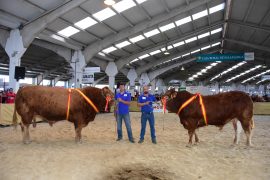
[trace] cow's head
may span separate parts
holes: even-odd
[[[174,88],[169,90],[162,96],[162,101],[161,101],[163,105],[168,110],[174,112],[174,104],[173,100],[176,98],[177,94],[177,93]]]
[[[105,111],[109,111],[108,110],[112,105],[114,101],[114,95],[112,91],[107,87],[105,87],[101,89],[102,93],[106,100],[106,104]]]
[[[168,99],[166,100],[174,99],[177,95],[177,93],[173,87],[172,89],[168,90],[162,97]]]

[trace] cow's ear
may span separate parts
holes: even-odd
[[[103,87],[102,90],[102,91],[105,96],[110,95],[112,94],[111,90],[107,87]]]

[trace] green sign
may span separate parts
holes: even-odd
[[[224,61],[243,61],[254,60],[254,53],[252,52],[250,53],[246,53],[230,54],[203,54],[197,55],[197,59],[196,62],[207,62]]]

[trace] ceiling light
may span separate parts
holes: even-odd
[[[202,34],[198,36],[198,40],[199,39],[209,36],[211,34],[208,32],[203,34]]]
[[[148,38],[155,35],[160,33],[161,32],[157,29],[156,29],[149,31],[143,34],[147,37]]]
[[[104,0],[104,4],[110,6],[114,5],[115,3],[115,1],[113,0]]]
[[[189,53],[182,55],[182,57],[184,57],[190,55],[190,53]]]
[[[185,44],[184,41],[179,42],[172,45],[176,48],[177,47]]]
[[[103,21],[117,14],[112,10],[109,8],[105,8],[107,9],[104,9],[94,14],[93,13],[93,17],[94,17],[100,21]]]
[[[85,29],[96,24],[98,24],[96,23],[98,22],[93,19],[89,17],[87,17],[75,23],[75,25],[83,29]]]
[[[210,44],[209,46],[202,47],[201,50],[204,50],[210,48]]]
[[[103,52],[108,54],[109,53],[114,51],[118,49],[112,46],[108,48],[107,48],[101,51],[103,51]]]
[[[162,26],[159,28],[161,32],[163,32],[171,29],[175,27],[174,23],[172,23]]]
[[[219,42],[212,44],[211,47],[217,46],[221,44],[222,43]]]
[[[191,18],[189,15],[188,17],[181,19],[175,22],[177,26],[179,26],[187,23],[193,20]]]
[[[159,50],[155,50],[157,51],[150,52],[150,55],[154,55],[162,52]]]
[[[137,0],[135,1],[139,4],[143,4],[142,3],[148,0]]]
[[[200,49],[198,49],[191,52],[191,54],[192,54],[196,53],[200,51]]]
[[[222,31],[222,28],[219,28],[211,31],[211,35]]]
[[[58,34],[68,37],[73,36],[71,35],[75,34],[79,32],[79,30],[71,26],[68,26],[68,27],[58,32]]]
[[[220,4],[209,9],[209,14],[211,14],[224,9],[225,7],[225,3],[221,3],[223,4]]]
[[[184,71],[185,69],[182,65],[181,71]]]
[[[142,35],[141,35],[131,38],[130,39],[131,42],[134,43],[135,43],[141,40],[145,39],[146,38]]]
[[[136,59],[135,59],[129,62],[131,63],[135,62],[139,60],[137,57]]]
[[[113,5],[113,8],[119,13],[120,13],[135,6],[136,6],[136,5],[133,0],[123,0]]]
[[[139,57],[140,60],[141,58],[141,60],[150,56],[149,54],[146,54]]]
[[[105,56],[105,54],[101,52],[97,53],[102,56]]]
[[[186,42],[184,43],[189,43],[193,41],[197,40],[197,37],[193,37],[184,41]]]
[[[207,10],[203,10],[205,11],[202,11],[192,15],[193,20],[195,20],[208,15],[208,14]]]
[[[116,44],[116,47],[121,48],[122,48],[131,44],[129,41],[126,41]]]
[[[169,55],[170,54],[167,50],[166,52],[165,50],[164,55]]]

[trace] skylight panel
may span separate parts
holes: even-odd
[[[58,32],[58,34],[60,34],[64,36],[69,37],[73,35],[74,34],[78,33],[79,31],[79,30],[71,26],[68,26],[68,27]]]
[[[145,39],[146,38],[142,35],[141,35],[131,38],[130,39],[131,42],[134,43],[135,43],[141,40]]]
[[[105,8],[107,9],[104,9],[92,15],[94,16],[94,17],[100,21],[103,21],[117,14],[112,10],[109,8]]]
[[[120,13],[135,6],[136,6],[136,5],[133,0],[123,0],[111,6],[118,12],[119,13]]]
[[[151,51],[150,55],[154,55],[160,53],[162,52],[160,50],[157,50],[152,52]]]
[[[135,1],[139,4],[143,4],[142,3],[148,0],[137,0]]]
[[[191,54],[192,54],[196,53],[200,51],[200,49],[198,49],[191,52]]]
[[[66,40],[64,38],[55,34],[52,34],[51,37],[59,41],[65,42],[64,41]]]
[[[242,76],[256,70],[257,69],[263,67],[260,65],[259,65],[255,66],[255,67],[245,71],[233,77],[226,80],[226,82],[229,82]]]
[[[89,17],[87,17],[75,23],[75,25],[83,29],[85,29],[96,24],[98,24],[96,23],[98,22],[93,19]]]
[[[217,46],[221,44],[222,43],[219,42],[212,44],[211,47]]]
[[[192,15],[193,20],[195,20],[208,15],[208,14],[207,10],[203,10],[205,11],[202,11]]]
[[[132,63],[133,63],[139,60],[137,57],[136,59],[135,59],[129,62]]]
[[[105,56],[105,54],[101,52],[97,53],[102,56]]]
[[[222,28],[217,28],[219,29],[212,30],[211,33],[212,34],[214,34],[222,31]]]
[[[139,57],[140,60],[141,58],[141,60],[150,56],[149,54],[146,54]]]
[[[202,47],[201,50],[204,50],[210,48],[210,45],[204,47]]]
[[[225,3],[221,3],[223,4],[220,4],[209,9],[209,14],[211,14],[219,11],[224,9],[225,7]]]
[[[169,30],[173,28],[175,28],[175,27],[174,23],[172,23],[162,26],[159,28],[161,32],[163,32]]]
[[[189,53],[182,55],[182,57],[185,57],[191,54]]]
[[[126,41],[116,44],[116,47],[121,48],[122,48],[131,44],[129,41]]]
[[[173,48],[173,47],[174,46],[170,45],[168,46],[167,47],[168,51],[169,50]]]
[[[148,38],[155,35],[161,33],[157,30],[159,29],[156,29],[149,31],[143,34],[147,37]]]
[[[192,21],[191,16],[188,16],[188,17],[181,19],[175,22],[177,26],[179,26],[187,23],[191,21]]]
[[[186,42],[184,43],[189,43],[194,41],[197,40],[197,37],[193,37],[184,41]]]
[[[104,49],[103,52],[108,54],[109,53],[114,51],[118,49],[112,46],[111,47]]]
[[[184,41],[179,42],[172,45],[175,47],[175,48],[179,46],[184,45]]]
[[[198,36],[198,40],[199,39],[209,36],[211,34],[208,32],[203,34],[202,34]]]

